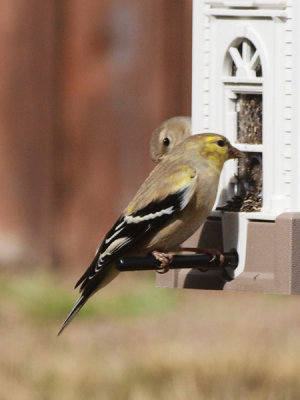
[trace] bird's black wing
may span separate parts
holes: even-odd
[[[100,283],[106,271],[106,266],[115,259],[121,257],[124,252],[130,250],[148,234],[163,227],[168,220],[177,212],[182,210],[186,204],[186,201],[183,201],[187,192],[187,188],[169,195],[161,201],[153,201],[143,208],[129,215],[122,215],[117,221],[111,230],[109,231],[99,247],[91,264],[76,284],[75,288],[80,285],[80,292],[91,292],[95,290]]]

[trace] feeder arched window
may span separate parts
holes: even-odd
[[[246,38],[241,38],[230,45],[225,58],[223,82],[225,95],[225,128],[226,134],[232,141],[236,143],[237,147],[246,154],[245,159],[239,160],[237,166],[230,172],[235,176],[231,180],[230,188],[227,192],[222,194],[219,204],[224,204],[219,208],[225,211],[233,211],[256,212],[261,210],[263,203],[263,81],[262,76],[263,72],[259,52],[252,42]]]

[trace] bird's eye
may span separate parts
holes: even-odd
[[[163,143],[166,147],[169,146],[170,142],[169,138],[167,137],[166,137],[163,139]]]
[[[223,140],[218,140],[217,142],[218,146],[223,147],[225,146],[225,141]]]

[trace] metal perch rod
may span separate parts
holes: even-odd
[[[174,255],[172,260],[169,265],[170,270],[171,269],[192,268],[205,267],[210,270],[220,270],[226,267],[236,268],[238,264],[238,254],[234,249],[230,252],[223,253],[224,257],[224,261],[222,265],[220,265],[220,257],[205,254],[195,255]],[[160,263],[153,255],[148,257],[127,257],[121,258],[117,260],[116,266],[119,271],[131,271],[152,270],[156,270],[160,267]]]

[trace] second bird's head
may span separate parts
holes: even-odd
[[[191,135],[191,117],[179,116],[168,119],[169,120],[164,121],[153,133],[150,142],[150,155],[153,161],[156,163],[160,162],[164,157],[172,151],[175,146]]]

